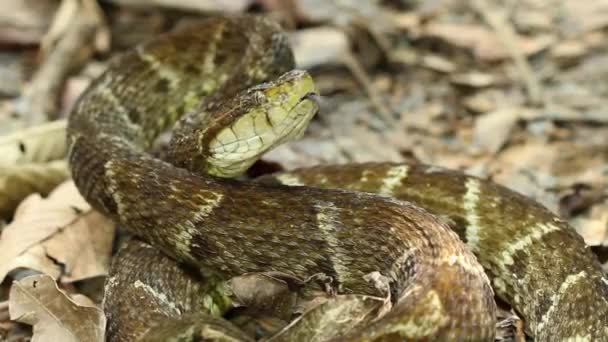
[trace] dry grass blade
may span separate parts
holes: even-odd
[[[533,71],[526,58],[521,52],[516,42],[516,35],[511,26],[506,23],[503,16],[489,6],[485,1],[479,0],[474,0],[472,5],[484,18],[492,27],[511,56],[516,66],[521,73],[531,104],[541,104],[543,90],[537,76]]]
[[[37,275],[24,278],[19,282],[14,282],[10,292],[9,308],[11,319],[33,325],[34,334],[31,341],[35,342],[40,341],[103,341],[106,321],[103,311],[95,306],[87,305],[79,305],[58,288],[54,280],[49,275]]]

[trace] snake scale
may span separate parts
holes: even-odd
[[[434,167],[400,164],[369,164],[314,167],[263,178],[256,182],[241,182],[209,175],[230,176],[240,173],[269,148],[300,135],[316,110],[315,89],[309,74],[292,70],[293,58],[285,36],[278,25],[261,16],[215,17],[205,22],[159,38],[113,60],[106,71],[81,95],[68,120],[69,160],[76,185],[88,202],[164,254],[209,278],[227,279],[249,272],[277,272],[303,281],[321,273],[335,292],[387,296],[386,290],[368,279],[373,274],[388,282],[394,307],[381,318],[338,339],[367,341],[436,340],[492,341],[494,337],[495,307],[492,288],[524,317],[528,332],[539,341],[569,340],[578,341],[608,340],[608,283],[597,260],[570,226],[531,200],[490,182]],[[176,121],[167,163],[147,152],[158,135]],[[143,252],[140,261],[132,259],[130,264],[151,262]]]

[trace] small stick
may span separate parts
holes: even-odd
[[[31,125],[47,121],[58,117],[58,102],[64,83],[70,72],[82,66],[92,54],[94,50],[92,42],[102,23],[102,19],[89,0],[78,1],[74,0],[65,0],[61,6],[76,7],[75,9],[70,8],[58,11],[57,16],[65,16],[65,13],[71,11],[73,21],[65,30],[50,53],[36,72],[22,96],[17,103],[16,111]],[[48,34],[56,35],[58,28],[50,30]],[[42,45],[48,48],[49,43],[47,42]],[[55,18],[60,21],[66,18]]]
[[[389,127],[392,127],[396,121],[391,111],[384,103],[372,83],[369,77],[357,59],[349,52],[347,52],[342,55],[342,61],[346,67],[350,70],[353,75],[363,87],[369,98],[373,106],[375,107],[379,114]]]
[[[538,105],[542,105],[542,88],[536,76],[533,72],[526,58],[519,48],[516,43],[516,35],[511,26],[505,22],[504,17],[494,12],[484,0],[475,0],[471,2],[474,8],[494,30],[514,62],[516,67],[522,75],[529,99],[532,104]]]

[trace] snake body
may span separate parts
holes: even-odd
[[[574,229],[543,206],[505,187],[455,171],[427,165],[384,163],[369,163],[333,166],[319,166],[261,178],[259,181],[303,186],[330,187],[377,193],[412,202],[447,220],[452,228],[474,253],[491,280],[496,295],[516,309],[525,319],[527,331],[539,341],[575,340],[580,341],[608,341],[608,281],[597,259]]]
[[[277,25],[262,17],[209,18],[204,24],[159,38],[113,61],[106,72],[87,89],[71,113],[68,126],[69,159],[75,183],[88,202],[167,255],[201,271],[205,276],[226,279],[248,272],[277,272],[303,280],[322,273],[336,292],[387,296],[386,290],[367,280],[373,274],[387,281],[394,307],[386,316],[348,336],[349,340],[493,340],[495,323],[493,293],[480,265],[444,221],[415,205],[389,196],[410,200],[450,220],[489,273],[497,292],[519,311],[538,340],[569,339],[601,340],[608,336],[608,290],[598,262],[586,248],[580,237],[565,223],[534,202],[496,185],[455,173],[398,165],[366,165],[298,171],[261,182],[239,182],[208,176],[205,172],[226,176],[239,172],[255,159],[247,159],[233,169],[219,160],[209,163],[217,153],[226,157],[247,154],[259,134],[240,140],[245,125],[255,131],[268,126],[271,132],[286,130],[275,116],[288,109],[296,121],[311,105],[307,95],[315,89],[307,76],[297,72],[287,73],[276,82],[254,87],[291,69],[294,63],[285,36]],[[146,152],[161,131],[190,111],[176,126],[168,164]],[[238,116],[255,107],[248,121],[239,121]],[[300,135],[304,124],[298,124],[289,137]],[[322,189],[317,187],[356,189],[352,191]],[[384,197],[364,192],[380,192]]]

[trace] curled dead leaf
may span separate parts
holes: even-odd
[[[341,335],[349,331],[358,326],[362,326],[376,318],[385,304],[385,300],[381,298],[359,295],[342,295],[333,297],[313,307],[268,341],[324,341]],[[312,325],[316,329],[310,329]]]
[[[0,237],[0,282],[11,271],[18,268],[34,269],[52,276],[63,281],[73,281],[107,274],[114,233],[114,226],[112,222],[93,210],[80,195],[72,182],[66,182],[53,191],[47,198],[43,199],[37,194],[30,196],[23,201],[17,210],[13,222],[4,228]]]
[[[47,275],[34,275],[13,283],[9,297],[9,310],[11,319],[24,323],[32,325],[34,334],[32,338],[32,342],[45,341],[103,341],[106,321],[103,311],[99,307],[88,305],[79,305],[58,288],[54,279]]]
[[[287,319],[293,314],[293,310],[297,297],[296,291],[291,291],[288,284],[285,280],[262,273],[252,273],[233,278],[230,282],[230,286],[238,304],[245,306],[252,309],[257,313],[266,314],[271,314],[276,317]]]
[[[59,120],[22,130],[0,138],[0,166],[10,166],[16,163],[37,162],[45,162],[63,158],[66,153],[65,132],[67,120]]]
[[[18,205],[23,199],[32,193],[39,193],[45,196],[59,184],[69,178],[69,172],[66,160],[61,159],[49,162],[17,164],[8,166],[0,166],[0,218],[5,218],[11,216]]]

